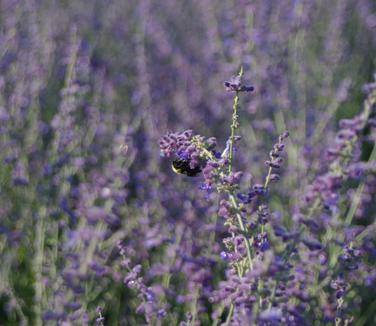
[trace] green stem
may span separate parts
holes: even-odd
[[[197,309],[197,303],[199,295],[199,289],[197,289],[195,293],[194,299],[192,303],[192,319],[190,323],[188,323],[194,326],[196,322],[198,312]]]
[[[225,326],[229,325],[229,324],[231,320],[234,308],[234,306],[232,303],[230,306],[229,312],[228,314],[225,322],[224,325]]]
[[[239,95],[237,91],[234,99],[233,108],[232,118],[231,131],[230,139],[229,154],[229,175],[232,171],[233,149],[233,146],[235,138],[235,131],[238,125],[238,121],[237,120],[238,116],[237,115],[237,111],[239,103]]]
[[[354,196],[354,200],[352,202],[349,210],[345,220],[345,224],[346,226],[350,225],[361,200],[361,196],[364,189],[365,184],[363,181],[358,187]],[[372,162],[372,161],[376,160],[376,146],[375,144],[368,160],[368,162]]]
[[[44,288],[43,289],[42,272],[44,256],[45,232],[45,218],[46,212],[43,207],[40,212],[36,227],[36,237],[35,242],[36,240],[35,247],[36,253],[34,261],[35,281],[35,303],[34,307],[35,317],[35,325],[42,325],[42,304]]]
[[[165,288],[167,289],[169,288],[172,274],[169,272],[168,272],[163,275],[163,279],[162,283]],[[167,262],[168,266],[173,266],[175,263],[177,257],[176,252],[176,250],[173,256],[174,257],[168,257],[168,261]],[[182,232],[178,232],[177,234],[176,245],[178,248],[180,245],[181,240],[182,242]]]
[[[238,127],[238,119],[237,110],[239,106],[239,93],[237,90],[235,97],[234,96],[233,107],[232,118],[231,131],[229,149],[229,166],[228,173],[230,174],[232,171],[233,149],[233,147],[235,139],[235,131]],[[241,78],[243,75],[243,67],[241,67],[238,76]]]
[[[269,167],[267,176],[266,177],[264,185],[264,189],[266,190],[270,182],[270,178],[272,173],[272,167]]]
[[[234,209],[236,209],[237,210],[236,215],[238,222],[240,228],[243,233],[243,237],[245,241],[247,254],[250,269],[253,270],[253,261],[251,251],[251,245],[249,240],[245,233],[246,233],[246,229],[243,222],[242,218],[238,211],[240,209],[239,208],[236,202],[235,197],[231,194],[229,194],[229,197]]]
[[[213,321],[211,326],[217,326],[219,322],[219,318],[218,317],[214,320]],[[224,308],[223,306],[220,306],[219,310],[220,308],[220,311],[219,316],[221,316],[223,312]]]

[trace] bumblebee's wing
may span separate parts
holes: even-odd
[[[187,164],[189,167],[189,164],[183,160],[179,159],[177,159],[173,161],[171,166],[173,171],[178,174],[186,174],[186,170]]]

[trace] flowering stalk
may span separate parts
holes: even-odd
[[[243,67],[241,66],[240,70],[237,76],[230,82],[225,82],[226,88],[231,91],[235,91],[235,96],[233,102],[233,107],[231,128],[231,132],[229,142],[229,152],[228,175],[232,174],[233,150],[234,150],[235,134],[236,129],[239,127],[238,116],[237,112],[239,105],[239,93],[243,91],[252,91],[254,87],[241,85],[241,79],[243,75]],[[236,212],[237,220],[245,242],[249,267],[252,271],[253,266],[250,240],[246,234],[247,231],[244,225],[243,220],[239,212],[239,208],[233,193],[229,190],[228,195],[231,203]],[[240,274],[240,275],[244,274],[245,270]]]
[[[233,150],[233,147],[235,139],[235,131],[238,127],[239,125],[238,120],[238,116],[237,112],[239,104],[239,90],[236,90],[234,99],[233,104],[232,121],[231,128],[231,132],[229,146],[229,164],[228,171],[229,175],[232,171]],[[240,81],[243,75],[243,67],[241,67],[238,76],[238,77]]]
[[[237,112],[239,104],[239,94],[240,90],[238,88],[235,92],[235,95],[233,103],[232,121],[231,128],[231,133],[229,141],[229,161],[228,174],[230,175],[232,171],[233,152],[233,148],[235,140],[235,132],[239,125]],[[253,269],[252,255],[251,250],[251,246],[249,238],[246,235],[246,231],[241,215],[238,213],[239,209],[238,205],[234,196],[230,191],[228,194],[231,204],[232,202],[233,207],[236,211],[236,215],[239,226],[243,234],[244,239],[246,246],[247,256],[250,269]],[[239,82],[243,75],[243,67],[241,67],[238,76],[237,75]]]
[[[247,231],[244,225],[242,217],[239,212],[239,207],[236,201],[236,199],[231,190],[228,190],[227,193],[233,209],[235,210],[236,217],[246,245],[247,257],[250,270],[253,269],[252,254],[251,244],[250,239],[246,236]],[[199,150],[202,156],[206,159],[214,161],[216,160],[213,154],[205,148],[205,145],[200,141],[199,137],[193,137],[192,142]],[[232,150],[232,145],[235,139],[235,130],[234,126],[237,125],[237,120],[236,107],[234,110],[235,114],[233,114],[233,118],[235,118],[235,123],[233,122],[231,130],[231,135],[229,144],[230,144],[229,156],[231,156]],[[246,270],[238,269],[239,276],[243,275]],[[234,100],[234,106],[238,107],[238,100]],[[239,74],[240,77],[242,74],[242,68]],[[238,91],[235,98],[238,98]],[[229,159],[230,163],[232,159]]]

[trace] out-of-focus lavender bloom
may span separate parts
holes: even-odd
[[[266,310],[260,313],[259,320],[263,322],[267,322],[272,323],[280,322],[282,318],[282,313],[281,309],[276,308],[272,308],[268,310]]]

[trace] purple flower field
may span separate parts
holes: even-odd
[[[0,8],[0,325],[64,325],[243,326],[265,326],[376,325],[376,2],[372,0],[241,0],[237,1],[193,0],[110,0],[106,1],[2,0]]]

